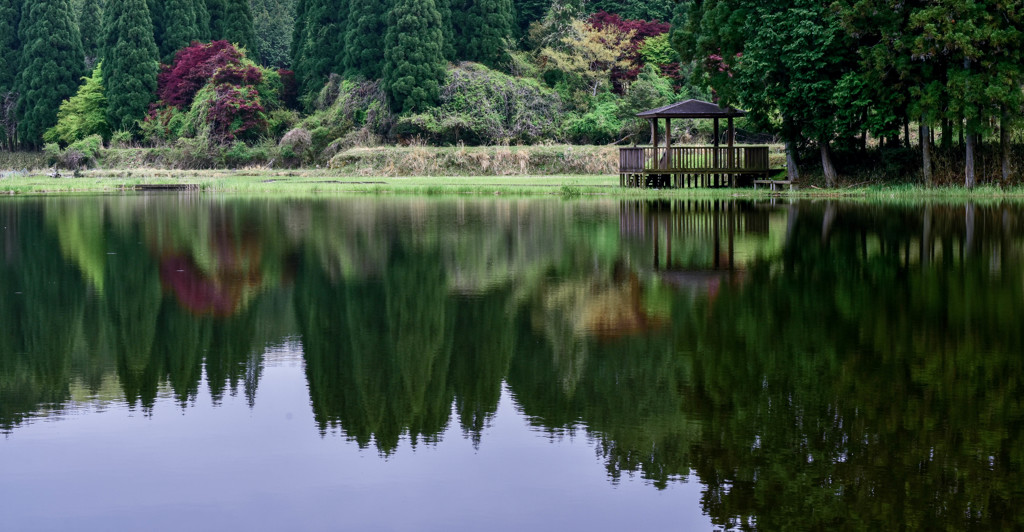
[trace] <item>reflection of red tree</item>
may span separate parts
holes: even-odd
[[[256,237],[251,234],[245,234],[239,238],[232,226],[226,225],[219,228],[213,238],[210,250],[215,259],[213,272],[203,271],[192,257],[175,249],[164,250],[161,254],[160,265],[160,277],[164,289],[172,291],[183,308],[196,315],[230,316],[237,312],[246,300],[246,295],[259,289],[263,281],[260,269],[261,248]]]
[[[165,289],[169,289],[174,292],[180,304],[194,314],[204,315],[228,316],[234,313],[237,308],[241,294],[237,292],[233,294],[221,287],[212,279],[207,278],[203,272],[195,265],[191,258],[179,255],[173,255],[162,258],[160,262],[160,278]]]

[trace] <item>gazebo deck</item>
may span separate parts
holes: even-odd
[[[725,147],[703,146],[677,146],[673,147],[634,147],[620,148],[619,174],[621,186],[643,187],[648,186],[668,186],[672,187],[734,185],[738,176],[758,178],[766,177],[770,172],[768,146],[741,146]]]
[[[724,108],[712,103],[692,99],[638,113],[637,117],[649,120],[651,127],[651,147],[620,148],[620,185],[634,187],[671,187],[736,185],[739,177],[752,181],[758,177],[765,178],[770,174],[768,146],[735,146],[734,118],[745,116],[745,111],[729,107]],[[713,119],[713,146],[672,146],[672,119]],[[727,119],[726,141],[728,146],[719,146],[721,139],[719,125],[720,119]],[[659,142],[659,130],[658,123],[661,119],[665,121],[665,132],[664,143]]]

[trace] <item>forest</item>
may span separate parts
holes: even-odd
[[[104,149],[161,149],[173,152],[172,166],[191,168],[252,166],[330,166],[337,155],[357,146],[426,145],[646,144],[652,131],[635,113],[690,97],[748,110],[739,124],[741,142],[784,144],[789,178],[808,176],[835,187],[843,174],[930,184],[1016,183],[1022,158],[1020,118],[1024,97],[1024,7],[1015,2],[950,0],[891,2],[879,0],[693,0],[641,2],[615,0],[0,0],[0,145],[5,150],[44,150],[52,163],[72,168],[93,164]],[[696,121],[678,121],[671,134],[680,144],[710,141],[710,128]]]

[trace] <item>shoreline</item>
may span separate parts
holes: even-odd
[[[147,189],[188,189],[190,193],[217,194],[308,196],[351,195],[387,195],[556,196],[565,198],[598,196],[628,199],[772,199],[825,199],[926,202],[940,200],[1024,201],[1024,185],[1004,188],[988,185],[969,190],[956,186],[927,187],[920,185],[877,185],[830,189],[811,187],[791,191],[742,188],[637,189],[619,187],[617,175],[520,175],[385,177],[344,175],[331,170],[268,170],[264,169],[200,171],[184,170],[133,169],[120,171],[91,170],[78,177],[53,178],[42,174],[17,175],[0,178],[0,195],[15,196],[143,192]]]

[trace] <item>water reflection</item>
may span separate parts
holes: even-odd
[[[593,439],[611,480],[638,474],[659,489],[678,479],[695,478],[705,486],[703,509],[719,526],[743,528],[1021,528],[1022,479],[1022,331],[1017,320],[1024,310],[1024,244],[1020,208],[1010,205],[894,207],[828,202],[769,205],[737,201],[596,202],[396,201],[353,199],[296,202],[208,200],[193,196],[161,196],[7,201],[0,204],[4,233],[0,281],[0,341],[0,428],[7,432],[89,397],[109,398],[115,382],[119,401],[150,414],[157,397],[173,397],[183,409],[195,408],[204,378],[214,404],[237,392],[256,406],[266,346],[298,337],[316,429],[390,455],[404,437],[414,444],[435,444],[452,422],[478,446],[496,413],[504,384],[536,430],[556,435],[584,432]]]

